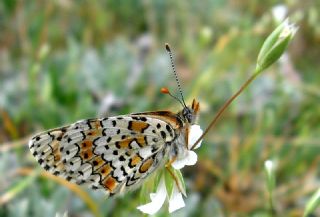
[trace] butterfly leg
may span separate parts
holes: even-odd
[[[177,156],[174,156],[173,158],[168,161],[165,165],[166,169],[167,168],[171,167],[171,165],[177,158]]]
[[[179,192],[181,192],[185,197],[186,195],[186,193],[183,187],[181,187],[180,182],[179,183],[178,179],[172,170],[171,167],[167,167],[166,165],[166,168],[167,170],[174,180],[176,185],[178,188]]]
[[[167,162],[165,166],[165,167],[174,180],[176,184],[177,188],[178,186],[179,191],[185,195],[185,190],[184,192],[179,184],[178,180],[176,176],[171,169],[171,165],[177,158],[177,156],[175,156]]]

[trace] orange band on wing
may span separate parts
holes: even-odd
[[[85,150],[89,149],[93,149],[92,148],[93,143],[92,140],[86,140],[82,142],[81,145],[81,149]]]
[[[98,173],[102,175],[102,179],[103,179],[108,175],[110,174],[113,169],[112,168],[109,164],[106,164],[100,168],[98,172]]]
[[[140,163],[142,159],[139,155],[136,155],[132,158],[131,159],[129,165],[131,168],[135,166],[139,163]]]
[[[128,129],[134,131],[138,132],[143,133],[145,129],[147,129],[149,126],[149,124],[144,122],[138,121],[130,121],[129,124]]]
[[[101,156],[95,156],[97,157],[93,158],[91,162],[93,166],[95,172],[96,169],[101,167],[105,162],[102,158]]]
[[[153,160],[154,159],[150,158],[144,162],[139,169],[139,172],[144,173],[150,168],[153,163]]]
[[[89,160],[90,159],[94,156],[92,150],[84,150],[86,151],[81,150],[80,153],[80,157],[84,160]]]
[[[60,141],[54,140],[51,145],[51,146],[53,150],[54,162],[56,162],[56,163],[60,161],[61,159],[61,153],[59,147],[60,147],[59,142]]]
[[[109,176],[103,183],[104,187],[107,188],[110,192],[114,192],[113,191],[116,187],[118,183],[113,177]]]

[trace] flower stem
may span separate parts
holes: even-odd
[[[222,115],[223,113],[230,104],[242,93],[244,89],[246,89],[249,84],[259,75],[261,71],[260,70],[256,70],[254,74],[247,80],[233,96],[227,100],[224,104],[219,110],[214,118],[204,132],[198,139],[195,143],[191,148],[192,151],[194,148],[203,138],[215,124],[219,119]]]
[[[274,217],[275,216],[275,212],[273,200],[272,194],[273,196],[273,191],[269,191],[269,215],[270,217]]]

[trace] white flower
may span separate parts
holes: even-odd
[[[168,194],[167,189],[165,184],[164,177],[161,177],[156,193],[151,193],[150,196],[151,202],[148,203],[137,207],[139,210],[146,214],[152,215],[159,211],[160,209],[163,205]],[[185,205],[182,194],[176,184],[174,184],[172,190],[169,200],[169,213],[171,213],[185,206]]]
[[[275,171],[277,166],[277,162],[275,161],[270,160],[266,160],[264,163],[265,169],[268,175],[268,176],[272,176],[273,175]]]
[[[288,19],[287,18],[284,22],[284,27],[281,32],[279,36],[280,39],[289,37],[292,38],[296,33],[298,29],[298,27],[294,24],[293,23],[289,23]]]
[[[187,145],[189,150],[186,150],[184,154],[182,156],[178,156],[178,157],[172,164],[173,168],[177,169],[181,169],[186,165],[194,165],[197,161],[197,155],[194,151],[190,150],[197,140],[202,134],[203,132],[199,125],[192,125],[189,130],[188,140],[188,144]],[[194,149],[196,149],[200,147],[202,142],[202,139],[195,147]]]
[[[270,160],[266,160],[264,164],[265,164],[265,167],[267,171],[272,171],[274,167],[274,163]]]
[[[191,149],[191,148],[202,134],[203,134],[203,130],[201,129],[199,125],[193,125],[190,127],[189,134],[189,141],[188,148]],[[202,140],[195,146],[195,149],[199,148],[201,146]]]
[[[179,170],[186,165],[194,165],[197,161],[197,155],[194,151],[190,150],[195,143],[202,134],[203,132],[199,125],[192,125],[189,130],[187,149],[185,149],[185,152],[179,156],[171,165],[175,169],[173,172],[176,179],[171,181],[173,182],[173,186],[170,187],[166,186],[167,178],[165,182],[164,173],[162,176],[159,183],[157,188],[156,193],[151,193],[150,196],[151,202],[137,207],[141,212],[151,215],[155,214],[163,205],[167,196],[170,195],[169,200],[169,214],[185,206],[183,198],[183,194],[185,197],[185,187],[184,183],[183,178]],[[200,147],[202,140],[195,146],[195,149]],[[180,188],[176,185],[179,184]],[[178,183],[176,182],[178,179]]]
[[[151,202],[144,205],[138,206],[137,209],[138,209],[144,213],[151,215],[155,214],[162,206],[166,198],[167,194],[164,178],[162,177],[158,186],[156,193],[151,193],[150,196]]]
[[[68,213],[66,212],[65,211],[63,215],[59,214],[61,213],[56,213],[55,217],[68,217]]]
[[[275,6],[272,9],[272,14],[276,21],[279,22],[283,21],[288,11],[288,9],[286,5],[280,4]]]
[[[177,186],[175,185],[174,184],[173,190],[171,196],[169,200],[169,213],[171,213],[185,206],[185,205],[182,195],[179,190]]]
[[[271,195],[272,195],[273,190],[275,186],[276,179],[275,178],[275,174],[276,162],[275,162],[271,160],[266,160],[264,164],[266,172],[267,184],[267,188]]]

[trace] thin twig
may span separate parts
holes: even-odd
[[[216,115],[204,132],[195,143],[191,148],[192,151],[197,144],[198,144],[214,125],[219,119],[228,106],[240,95],[243,91],[256,77],[259,73],[256,72],[247,80],[235,94],[225,102],[225,104],[221,107]]]
[[[0,153],[3,152],[7,152],[11,150],[12,149],[24,146],[27,146],[27,144],[29,140],[31,137],[32,136],[28,136],[24,138],[22,138],[22,139],[10,142],[5,142],[7,143],[0,144]]]
[[[84,201],[95,217],[101,217],[99,210],[96,204],[89,194],[83,190],[77,185],[69,182],[62,178],[54,175],[46,171],[41,171],[40,174],[40,176],[54,181],[61,185],[65,186],[66,187],[73,192],[80,198]],[[33,173],[35,171],[31,168],[21,168],[16,171],[16,174],[23,175],[29,175]]]

